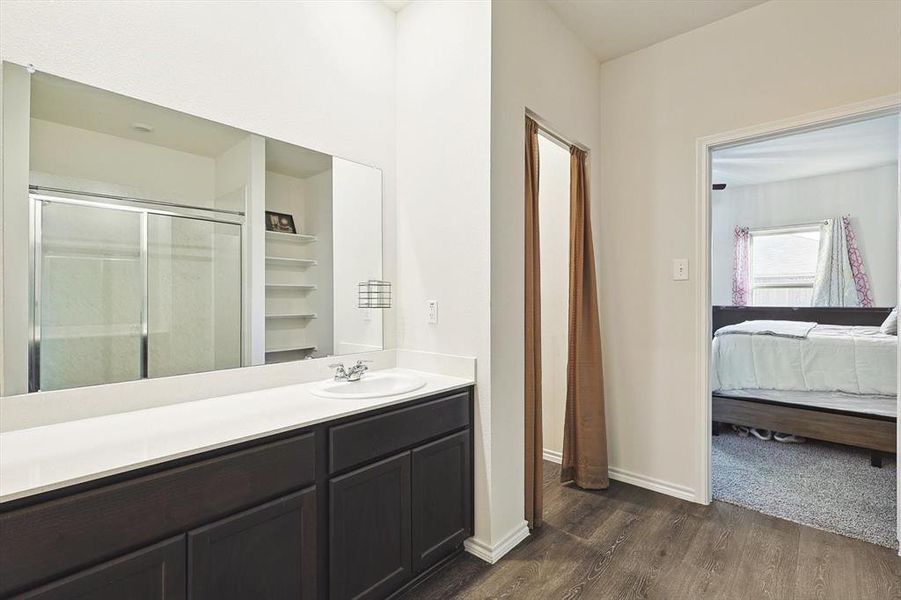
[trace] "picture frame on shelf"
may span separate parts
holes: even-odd
[[[266,221],[266,230],[281,233],[298,234],[293,215],[285,213],[281,213],[273,211],[265,211]]]

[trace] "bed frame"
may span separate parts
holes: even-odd
[[[785,432],[816,439],[865,448],[871,450],[871,465],[881,468],[883,455],[896,453],[897,417],[878,416],[846,410],[803,407],[771,400],[730,396],[726,393],[715,393],[712,397],[712,418],[714,422],[714,433],[718,431],[718,423],[733,424]],[[829,308],[807,307],[748,307],[714,306],[712,316],[713,332],[721,327],[749,320],[781,320],[810,321],[822,324],[872,326],[879,326],[891,312],[892,308]]]

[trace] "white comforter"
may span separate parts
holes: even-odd
[[[882,334],[877,327],[817,325],[803,338],[766,334],[735,333],[718,335],[713,339],[712,361],[713,390],[746,389],[763,389],[825,391],[838,391],[859,394],[895,395],[897,391],[897,365],[898,337]]]

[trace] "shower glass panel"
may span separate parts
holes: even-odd
[[[242,363],[242,223],[226,220],[235,217],[207,209],[204,215],[146,206],[146,202],[123,199],[36,195],[32,196],[34,223],[32,336],[29,389],[33,391],[61,389],[239,367]]]
[[[148,284],[149,378],[237,367],[241,366],[241,226],[197,219],[150,214],[148,218]]]
[[[141,342],[142,327],[143,275],[140,213],[52,202],[38,202],[35,217],[40,220],[40,237],[35,240],[41,247],[35,267],[39,285],[34,289],[41,299],[35,317],[40,325],[40,388],[49,390],[139,379],[142,371]]]

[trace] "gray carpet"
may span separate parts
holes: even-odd
[[[770,515],[896,549],[896,462],[894,457],[886,458],[881,470],[870,466],[868,451],[840,445],[814,441],[798,445],[759,440],[751,436],[743,439],[731,430],[713,437],[713,498]]]

